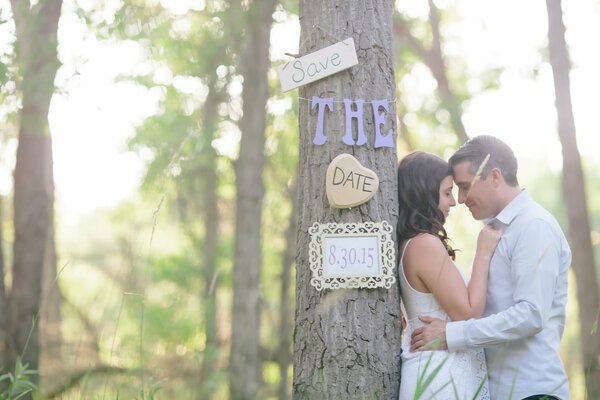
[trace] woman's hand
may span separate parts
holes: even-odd
[[[480,232],[478,237],[477,246],[477,251],[483,256],[491,258],[501,238],[503,231],[495,228],[490,225],[485,225]]]

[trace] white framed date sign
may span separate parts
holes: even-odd
[[[393,228],[386,220],[382,222],[343,223],[330,223],[322,224],[315,222],[309,229],[310,238],[309,251],[309,262],[312,273],[311,285],[318,290],[327,289],[350,288],[376,288],[381,287],[389,289],[396,280],[394,275],[395,259],[394,243],[391,236]]]

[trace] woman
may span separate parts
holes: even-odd
[[[424,324],[417,317],[426,315],[448,320],[462,320],[480,317],[484,309],[486,297],[489,262],[500,239],[501,233],[487,226],[480,231],[470,280],[467,285],[453,262],[455,252],[448,243],[449,239],[443,225],[449,213],[450,208],[456,205],[452,192],[453,185],[451,168],[447,162],[432,154],[414,151],[399,163],[398,173],[399,217],[397,229],[400,243],[399,278],[401,287],[402,307],[407,322],[402,343],[402,364],[400,394],[400,400],[419,399],[490,399],[487,383],[487,372],[483,350],[476,350],[460,352],[436,351],[410,352],[411,332]]]

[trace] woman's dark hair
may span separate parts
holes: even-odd
[[[399,241],[409,239],[421,233],[429,233],[438,236],[446,248],[450,256],[454,259],[455,251],[448,243],[449,239],[443,225],[445,218],[439,207],[439,195],[441,181],[446,177],[452,175],[452,169],[448,163],[436,155],[420,151],[415,151],[402,159],[398,167],[398,186],[399,214],[397,232]]]

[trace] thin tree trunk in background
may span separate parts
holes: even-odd
[[[437,90],[442,102],[442,106],[449,114],[452,127],[460,143],[466,142],[469,138],[463,123],[462,118],[463,111],[461,101],[452,89],[446,71],[446,64],[442,50],[442,39],[440,31],[439,14],[438,10],[432,0],[428,0],[429,6],[429,21],[432,33],[432,43],[430,48],[426,49],[422,43],[410,32],[410,27],[407,21],[397,12],[395,13],[394,24],[394,31],[397,36],[406,42],[409,47],[418,55],[429,69],[437,83]]]
[[[20,135],[15,172],[15,197],[14,201],[15,219],[15,238],[14,249],[13,282],[10,295],[10,312],[12,333],[17,349],[17,353],[30,368],[38,370],[40,349],[39,344],[39,313],[41,302],[43,271],[46,241],[51,229],[51,197],[47,183],[46,171],[39,161],[46,158],[51,145],[49,136]]]
[[[309,101],[301,100],[299,107],[300,150],[298,184],[298,198],[299,216],[296,277],[296,316],[294,338],[294,370],[293,397],[299,399],[397,399],[400,381],[400,335],[401,331],[399,289],[395,283],[390,289],[345,289],[317,291],[310,283],[311,273],[309,258],[309,229],[313,223],[387,221],[395,228],[398,214],[396,166],[397,156],[395,147],[374,148],[375,127],[370,103],[364,107],[364,129],[368,142],[361,146],[349,146],[341,143],[346,119],[342,99],[363,99],[367,102],[388,98],[389,104],[382,133],[392,128],[394,143],[397,135],[396,125],[394,65],[392,50],[392,18],[395,2],[383,0],[340,0],[335,3],[301,0],[299,4],[301,29],[300,54],[305,55],[350,37],[354,38],[359,64],[299,89],[299,99],[310,99],[314,96],[334,98],[333,111],[327,111],[324,128],[328,141],[322,145],[313,145],[317,122],[317,110],[312,108]],[[327,166],[340,153],[352,153],[364,166],[378,174],[380,184],[377,193],[369,202],[351,209],[333,209],[327,201],[324,184]]]
[[[262,175],[264,166],[264,154],[266,119],[266,106],[268,95],[269,44],[272,15],[275,10],[276,0],[256,0],[251,2],[245,17],[246,23],[243,51],[240,61],[240,71],[244,79],[242,98],[243,102],[243,116],[240,122],[241,138],[239,158],[235,164],[237,194],[236,203],[236,218],[235,251],[233,281],[233,304],[232,339],[230,357],[230,394],[232,400],[258,398],[262,372],[260,356],[260,308],[261,226],[263,191]]]
[[[60,376],[63,372],[62,354],[61,309],[63,299],[57,279],[57,259],[55,243],[54,218],[54,211],[53,206],[50,209],[50,214],[51,228],[46,239],[44,262],[42,276],[42,293],[39,326],[41,351],[40,358],[40,370],[44,373],[47,371],[53,371]],[[50,152],[48,159],[48,163],[47,170],[52,171],[52,153]],[[52,185],[51,192],[54,193],[54,186],[52,178],[49,183]],[[52,380],[56,377],[48,377]]]
[[[278,362],[280,371],[279,392],[278,400],[286,400],[289,398],[288,389],[288,371],[291,360],[290,358],[291,330],[292,317],[290,295],[290,286],[291,272],[296,256],[297,224],[298,213],[297,198],[297,180],[294,180],[289,191],[292,208],[289,219],[289,223],[285,235],[285,240],[286,244],[282,262],[281,291],[280,326],[280,331],[279,335],[280,341],[278,352]]]
[[[439,13],[433,1],[434,0],[428,0],[429,8],[429,19],[432,31],[432,45],[429,60],[427,63],[431,70],[436,80],[438,85],[437,89],[440,94],[444,107],[449,113],[452,126],[460,142],[463,143],[469,139],[462,121],[462,109],[460,101],[451,89],[450,85],[446,72],[446,65],[442,51],[442,41],[440,32]]]
[[[22,108],[19,116],[20,128],[14,176],[14,215],[15,233],[13,268],[13,281],[9,301],[9,320],[17,352],[32,369],[39,370],[39,347],[38,324],[45,259],[50,238],[53,233],[53,196],[52,145],[48,123],[48,112],[51,98],[54,91],[54,80],[59,64],[57,57],[57,32],[62,0],[47,0],[39,2],[31,8],[28,1],[11,0],[17,35],[17,54],[21,71]]]
[[[595,327],[598,322],[599,304],[598,283],[590,232],[589,218],[581,160],[576,141],[576,131],[572,108],[569,73],[571,68],[565,37],[565,28],[562,18],[561,0],[547,0],[549,27],[548,35],[549,39],[550,60],[553,72],[558,120],[558,129],[563,151],[563,194],[566,204],[569,236],[573,257],[572,265],[576,276],[582,355],[588,399],[600,399],[600,371],[599,358],[600,354],[599,337]]]
[[[5,270],[4,245],[3,225],[4,209],[4,197],[0,196],[0,365],[5,366],[12,357],[11,352],[12,348],[11,343],[11,338],[9,332],[9,328],[7,324],[7,303],[5,281]]]
[[[212,141],[215,137],[218,115],[219,95],[216,91],[215,84],[213,81],[202,112],[203,116],[203,135],[205,136],[206,150],[203,155],[206,164],[203,172],[204,188],[204,221],[205,233],[202,250],[202,265],[204,285],[204,293],[203,298],[204,310],[203,317],[205,328],[206,342],[200,382],[204,383],[207,379],[217,371],[217,365],[219,350],[217,322],[217,272],[217,251],[219,235],[219,223],[220,219],[218,207],[218,198],[217,155],[212,145]],[[211,398],[215,387],[207,384],[203,389],[204,398]]]

